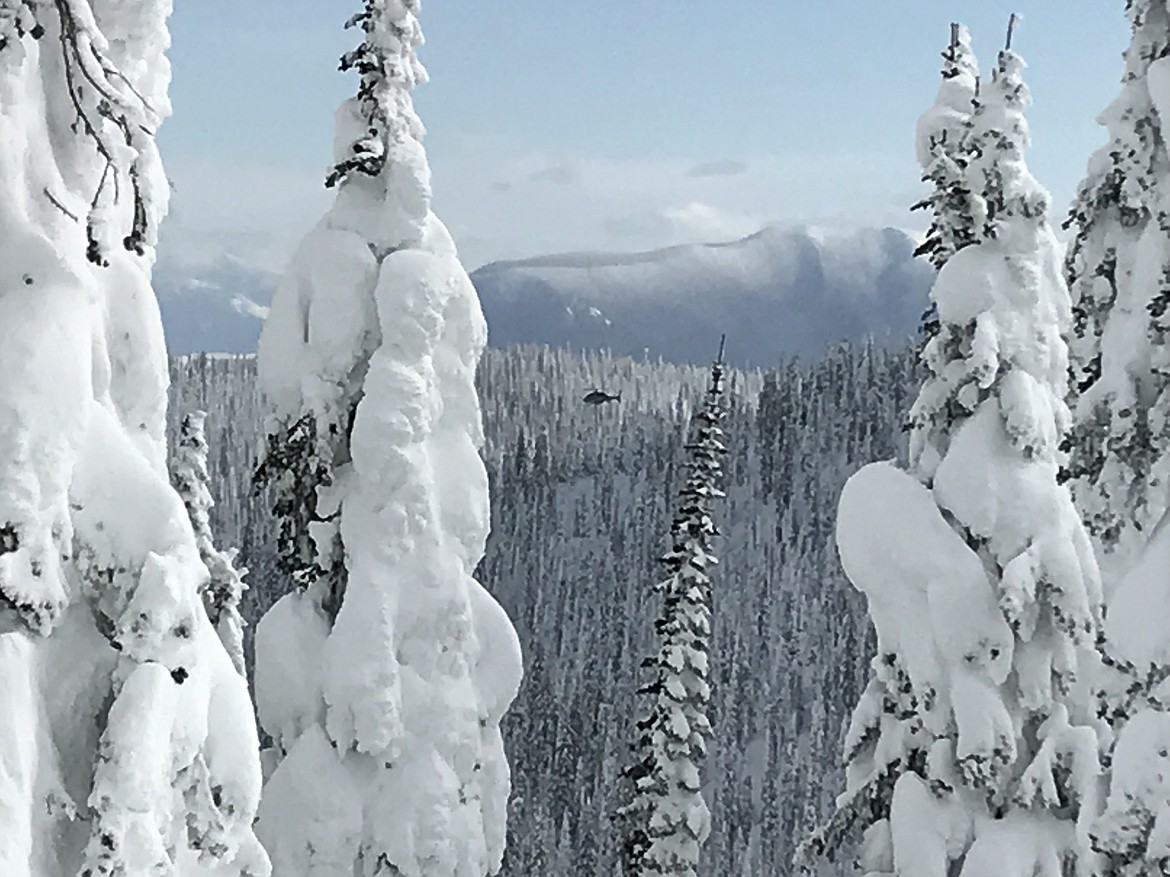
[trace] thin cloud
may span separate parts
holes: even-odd
[[[687,175],[692,178],[729,177],[744,174],[749,170],[749,166],[744,162],[736,160],[715,160],[697,163],[688,170]]]
[[[673,206],[650,212],[633,213],[604,219],[603,227],[611,238],[622,240],[636,239],[653,241],[656,247],[682,243],[702,243],[740,239],[759,230],[766,223],[747,215],[722,209],[701,202],[693,201],[679,206]]]
[[[575,185],[580,179],[580,169],[572,163],[565,162],[551,165],[533,172],[528,176],[531,182],[548,183],[565,186]]]

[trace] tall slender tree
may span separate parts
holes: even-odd
[[[1100,615],[1100,583],[1091,544],[1066,490],[1058,485],[1059,443],[1067,425],[1067,351],[1061,335],[1071,321],[1068,294],[1059,269],[1060,248],[1045,217],[1049,199],[1025,167],[1027,90],[1022,80],[1023,61],[1009,49],[1002,51],[971,122],[970,187],[986,202],[987,237],[953,255],[940,272],[932,292],[942,325],[960,342],[932,361],[916,410],[925,400],[948,419],[916,426],[909,472],[886,462],[865,467],[847,482],[838,511],[837,541],[843,565],[853,584],[866,594],[879,641],[873,679],[857,708],[846,742],[847,790],[833,819],[806,843],[805,855],[831,853],[857,828],[864,829],[860,860],[865,871],[920,877],[948,875],[1093,873],[1098,864],[1088,833],[1099,808],[1098,736],[1087,674],[1095,667],[1095,638]]]
[[[692,420],[686,475],[671,528],[672,547],[662,559],[668,573],[653,589],[663,600],[655,625],[656,647],[642,663],[647,682],[639,689],[642,713],[636,724],[632,764],[625,773],[631,783],[631,800],[620,812],[623,822],[622,866],[628,875],[672,874],[693,877],[698,873],[701,846],[710,832],[710,813],[702,794],[700,770],[709,738],[711,597],[710,568],[718,562],[713,553],[713,539],[719,533],[714,522],[714,502],[720,497],[721,459],[726,452],[722,433],[723,343],[713,366],[704,405]]]
[[[16,876],[206,873],[259,876],[269,873],[267,858],[251,831],[260,789],[258,746],[248,693],[209,622],[198,593],[207,577],[183,503],[168,481],[164,432],[168,377],[161,322],[150,282],[157,228],[166,212],[168,190],[153,135],[168,111],[167,0],[137,2],[0,0],[0,141],[9,145],[0,157],[0,692],[0,873]]]
[[[343,873],[484,875],[500,869],[510,777],[498,726],[520,683],[521,662],[517,637],[504,611],[471,575],[483,554],[488,528],[487,478],[477,449],[483,437],[474,374],[487,334],[479,303],[449,234],[430,209],[430,177],[411,90],[426,79],[415,50],[422,41],[418,0],[367,0],[349,23],[363,38],[340,66],[360,73],[358,92],[337,111],[334,164],[325,183],[338,191],[331,209],[300,245],[275,296],[260,342],[258,372],[270,412],[270,449],[259,478],[276,483],[283,563],[295,587],[258,624],[256,679],[260,719],[274,742],[258,829],[279,872],[313,877]]]

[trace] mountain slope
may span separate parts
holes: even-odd
[[[495,347],[539,343],[583,349],[611,349],[615,354],[658,357],[674,362],[706,362],[713,356],[719,332],[727,332],[732,362],[741,365],[769,366],[783,356],[818,357],[830,343],[869,336],[901,343],[915,333],[933,275],[928,263],[913,258],[914,240],[905,232],[891,228],[850,231],[769,228],[734,243],[684,246],[633,255],[572,254],[489,264],[472,273],[488,321],[490,343]]]
[[[934,273],[926,262],[912,257],[915,241],[904,232],[893,228],[847,231],[769,228],[732,243],[681,246],[638,254],[569,254],[485,265],[471,275],[488,321],[490,346],[503,349],[518,344],[542,344],[657,358],[680,363],[706,363],[714,353],[720,332],[727,332],[729,357],[735,365],[771,366],[783,356],[818,357],[831,343],[871,336],[900,344],[915,334]],[[230,256],[198,269],[160,262],[155,277],[170,353],[254,351],[265,311],[279,275]]]
[[[215,262],[195,268],[162,260],[155,268],[153,282],[159,302],[169,352],[173,355],[201,352],[254,353],[269,301],[279,279],[278,274],[229,255],[223,255]]]

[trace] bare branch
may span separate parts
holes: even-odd
[[[62,202],[54,196],[46,186],[42,192],[50,202],[65,215],[75,222],[79,221],[78,217],[64,206]]]
[[[1010,51],[1015,28],[1020,20],[1020,16],[1016,13],[1012,13],[1009,19],[1005,43],[1005,51]]]

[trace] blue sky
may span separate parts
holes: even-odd
[[[433,169],[436,211],[450,226],[471,269],[487,260],[579,249],[637,249],[746,234],[767,223],[922,225],[905,210],[921,191],[913,151],[914,122],[936,93],[939,57],[953,19],[968,24],[985,69],[1001,46],[1009,12],[1024,15],[1014,44],[1030,65],[1033,173],[1052,190],[1061,214],[1102,134],[1093,119],[1117,92],[1128,31],[1121,0],[966,0],[848,0],[811,4],[792,0],[724,0],[720,4],[658,0],[424,0],[422,14],[427,43],[421,53],[432,80],[416,94]],[[173,116],[162,128],[161,144],[177,190],[165,247],[208,255],[225,248],[278,261],[328,202],[319,184],[329,160],[333,108],[355,88],[355,78],[337,73],[337,58],[356,38],[340,28],[360,0],[179,0],[172,22]]]

